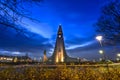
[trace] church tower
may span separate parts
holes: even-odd
[[[55,63],[66,62],[66,59],[67,55],[65,49],[64,43],[64,39],[61,25],[59,25],[59,28],[57,34],[56,42],[54,50],[52,57],[53,62]]]
[[[74,58],[69,57],[66,52],[64,43],[64,39],[63,34],[62,27],[60,24],[59,27],[57,34],[56,41],[53,54],[49,59],[48,61],[52,62],[53,64],[65,62],[65,63],[70,62],[76,62],[76,59]]]

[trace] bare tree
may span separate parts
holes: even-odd
[[[113,43],[119,42],[120,44],[120,1],[118,0],[110,0],[112,1],[109,0],[108,5],[107,3],[104,7],[103,5],[102,12],[102,13],[96,24],[96,28],[98,33],[102,34],[105,38]]]
[[[6,28],[7,27],[15,29],[17,32],[25,32],[26,29],[22,27],[19,26],[20,22],[21,24],[22,18],[28,18],[33,20],[34,19],[30,17],[29,14],[30,12],[27,10],[26,5],[26,3],[28,7],[33,6],[31,5],[35,4],[33,5],[38,4],[42,1],[40,0],[0,0],[0,26],[4,26]]]

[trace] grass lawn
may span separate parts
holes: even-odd
[[[119,66],[109,67],[109,71],[106,67],[99,67],[95,68],[87,67],[78,67],[70,68],[69,66],[69,68],[65,66],[57,66],[59,67],[52,69],[39,67],[35,67],[31,66],[33,67],[28,67],[16,68],[10,67],[8,68],[0,69],[0,80],[120,80],[120,68]]]

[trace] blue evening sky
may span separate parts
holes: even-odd
[[[95,36],[97,35],[95,31],[94,25],[98,18],[99,18],[101,10],[101,7],[105,4],[107,0],[43,0],[38,6],[34,5],[30,7],[28,7],[28,9],[31,13],[28,15],[38,20],[40,22],[34,21],[32,21],[26,18],[23,18],[22,22],[20,25],[25,27],[29,32],[30,30],[30,34],[34,34],[36,35],[29,38],[31,39],[27,39],[23,36],[22,35],[18,35],[16,36],[15,32],[13,33],[11,29],[7,30],[7,33],[3,32],[5,31],[0,31],[0,54],[13,55],[25,55],[25,53],[27,53],[33,58],[38,58],[38,59],[43,56],[43,51],[46,50],[47,50],[47,56],[51,56],[52,55],[55,43],[56,37],[57,32],[59,24],[63,25],[62,26],[63,31],[64,35],[66,50],[68,55],[73,57],[77,57],[91,59],[98,59],[102,56],[98,53],[98,51],[100,48],[100,47],[99,43],[95,40]],[[109,52],[108,48],[105,48],[107,52],[107,53],[111,52],[109,55],[110,58],[115,58],[116,55],[110,51]]]

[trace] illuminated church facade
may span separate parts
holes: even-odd
[[[59,25],[59,29],[58,29],[56,41],[53,54],[53,55],[47,60],[52,62],[55,63],[62,63],[65,62],[63,63],[70,62],[77,62],[77,58],[72,58],[68,56],[65,49],[64,40],[63,34],[62,27],[63,26]]]

